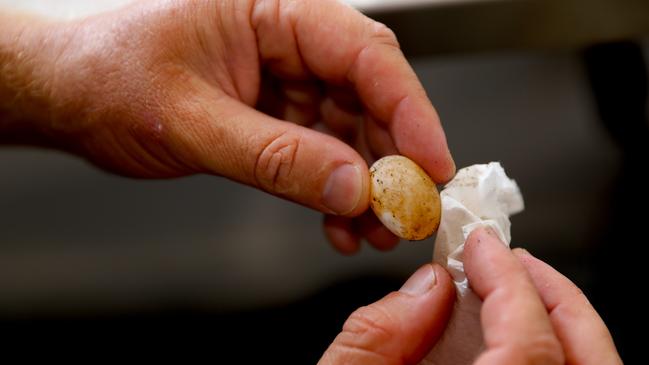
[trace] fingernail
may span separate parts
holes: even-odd
[[[323,204],[329,209],[335,213],[341,215],[347,214],[354,210],[358,204],[361,197],[362,189],[362,176],[359,168],[351,164],[345,164],[335,169],[329,177],[325,185],[323,193]]]
[[[488,226],[484,228],[484,232],[488,235],[492,237],[498,239],[496,240],[501,241],[500,237],[498,234],[492,227]]]
[[[484,228],[485,233],[491,236],[497,237],[497,235],[495,231],[494,231],[492,227],[488,226]]]
[[[423,266],[412,275],[400,289],[399,291],[406,294],[418,296],[418,295],[422,295],[429,291],[435,285],[436,281],[436,275],[432,265],[428,264]]]
[[[480,243],[483,241],[491,241],[495,238],[497,242],[502,242],[498,234],[491,227],[487,226],[483,226],[475,229],[471,234],[473,237],[473,241]],[[468,244],[471,240],[467,240]]]

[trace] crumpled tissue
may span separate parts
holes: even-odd
[[[478,227],[491,227],[509,247],[511,237],[509,216],[524,210],[523,198],[515,181],[507,177],[500,163],[493,162],[488,164],[471,166],[460,170],[455,177],[444,189],[441,193],[442,217],[436,240],[433,261],[447,268],[453,278],[457,291],[457,299],[449,324],[440,340],[420,364],[425,365],[470,365],[484,349],[480,319],[481,299],[471,290],[464,270],[463,259],[464,243],[471,232]]]

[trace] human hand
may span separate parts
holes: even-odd
[[[455,295],[455,289],[451,278],[447,271],[437,264],[428,264],[423,266],[407,280],[401,289],[368,306],[362,307],[353,313],[345,323],[341,332],[326,351],[318,365],[339,365],[343,364],[368,365],[416,364],[420,362],[442,335],[452,312]]]
[[[6,61],[0,79],[0,93],[13,100],[11,105],[0,105],[5,130],[19,130],[17,142],[32,141],[63,148],[83,156],[95,164],[116,173],[143,178],[177,177],[198,173],[220,175],[310,207],[329,215],[325,222],[327,235],[336,247],[347,254],[356,251],[363,235],[378,248],[389,249],[399,241],[367,210],[369,202],[369,176],[366,162],[382,155],[400,153],[414,160],[439,183],[450,180],[455,170],[439,120],[418,79],[400,51],[395,36],[388,28],[371,20],[350,7],[335,1],[221,0],[171,1],[140,1],[120,10],[73,22],[57,23],[44,20],[25,22],[15,38],[7,37],[0,45],[9,48],[18,42],[22,57],[30,62]],[[20,121],[8,122],[12,114],[21,116]]]
[[[549,266],[522,250],[510,251],[493,233],[479,228],[470,235],[466,243],[464,254],[465,269],[473,290],[482,298],[481,320],[486,349],[475,361],[474,365],[561,364],[580,365],[609,364],[622,364],[608,329],[582,292],[569,280]],[[439,266],[426,265],[410,278],[401,290],[352,314],[337,337],[321,359],[320,365],[355,364],[418,364],[433,347],[443,332],[449,318],[454,298],[454,290],[449,274]]]
[[[520,249],[510,251],[491,230],[478,229],[470,235],[465,246],[464,256],[465,268],[471,287],[482,300],[481,318],[486,348],[474,365],[507,364],[566,364],[583,365],[606,364],[622,364],[611,336],[605,324],[579,288],[568,279],[548,265]]]

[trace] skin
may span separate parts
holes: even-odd
[[[111,172],[138,178],[168,178],[203,173],[226,177],[326,213],[325,233],[343,254],[357,251],[362,237],[381,250],[390,250],[399,241],[367,211],[369,200],[368,161],[397,152],[417,162],[438,184],[447,181],[456,173],[439,119],[417,78],[400,51],[394,34],[384,26],[333,0],[304,1],[240,0],[150,1],[74,22],[58,22],[0,11],[0,143],[34,145],[67,150]],[[465,248],[466,271],[475,291],[484,299],[483,326],[487,347],[477,364],[567,363],[572,364],[621,363],[607,329],[591,305],[572,283],[548,266],[524,253],[513,254],[487,232],[472,233]],[[449,274],[437,265],[424,265],[399,291],[353,313],[322,359],[321,364],[414,364],[421,360],[442,334],[452,309],[454,290]]]
[[[464,259],[466,273],[472,288],[483,301],[481,313],[482,327],[486,348],[473,365],[565,364],[570,365],[622,364],[608,329],[581,291],[572,282],[548,265],[522,250],[510,251],[491,230],[479,229],[470,234],[465,246]],[[388,364],[395,365],[419,363],[435,344],[448,320],[455,296],[452,280],[444,269],[436,265],[425,265],[414,274],[401,289],[370,305],[359,309],[349,318],[342,331],[321,359],[320,364]]]
[[[419,163],[439,184],[449,180],[456,173],[440,121],[417,77],[399,49],[395,35],[385,26],[334,0],[309,1],[265,0],[200,0],[192,1],[154,0],[138,2],[120,10],[72,22],[56,22],[0,12],[0,136],[1,142],[39,145],[63,149],[79,155],[98,166],[115,173],[136,178],[168,178],[203,173],[226,177],[326,213],[325,232],[336,248],[345,253],[357,252],[362,237],[383,251],[394,247],[399,240],[367,213],[369,202],[368,162],[387,153],[400,153]]]

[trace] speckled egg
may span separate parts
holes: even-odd
[[[371,185],[371,207],[381,222],[392,232],[399,237],[409,240],[422,240],[428,238],[438,229],[441,215],[441,206],[439,193],[435,184],[425,171],[411,160],[403,156],[394,156],[383,157],[370,167]]]

